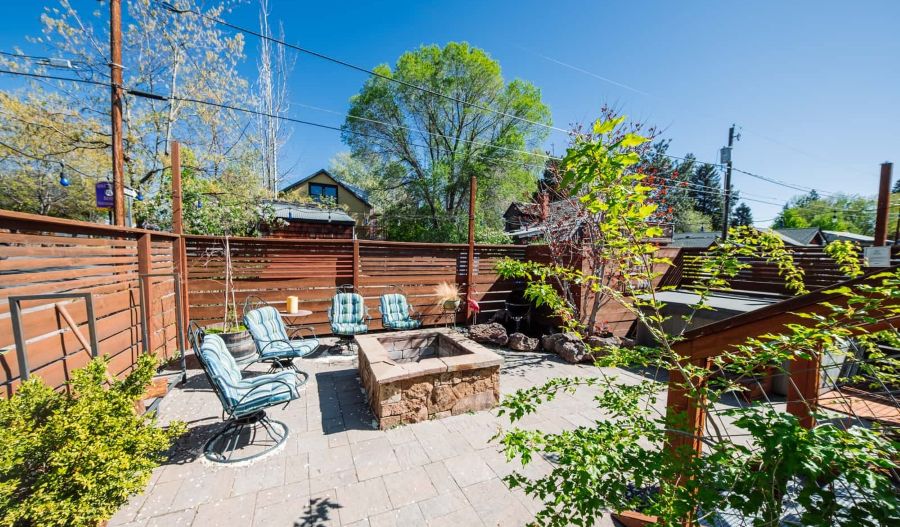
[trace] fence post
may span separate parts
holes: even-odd
[[[691,379],[685,379],[680,369],[675,368],[670,370],[667,394],[666,420],[669,427],[665,448],[673,458],[683,460],[687,465],[691,458],[702,456],[703,450],[702,438],[707,418],[703,400],[698,400],[696,395],[692,395],[686,385]],[[702,367],[708,367],[709,360],[698,353],[693,342],[689,341],[676,347],[676,351],[684,357],[684,363]],[[684,527],[694,526],[694,514],[690,511],[680,524]],[[674,485],[684,485],[687,475],[680,474],[675,477]]]
[[[353,288],[354,292],[359,293],[360,261],[359,241],[356,237],[353,240],[353,258],[352,281]]]
[[[172,141],[170,148],[171,155],[172,197],[173,231],[179,237],[173,240],[173,254],[175,262],[175,270],[178,275],[176,279],[180,281],[180,290],[182,311],[179,315],[183,322],[182,327],[187,327],[190,320],[190,308],[188,286],[188,275],[186,249],[186,243],[183,232],[183,209],[182,186],[180,155],[180,145],[178,141]],[[183,355],[189,346],[185,335],[182,335],[183,341],[179,343]]]
[[[791,361],[788,374],[789,378],[786,410],[798,418],[800,425],[809,430],[815,426],[815,418],[812,414],[812,410],[817,404],[821,379],[820,375],[821,359],[820,353],[814,351],[809,358],[801,358]]]
[[[138,280],[141,282],[139,290],[142,296],[141,303],[143,307],[141,315],[141,323],[143,327],[142,335],[146,336],[148,340],[143,343],[144,351],[151,354],[155,348],[153,345],[155,330],[152,324],[152,311],[151,302],[154,297],[153,284],[153,279],[147,276],[152,273],[152,264],[151,259],[152,241],[150,233],[145,233],[138,237],[137,250],[138,248]]]

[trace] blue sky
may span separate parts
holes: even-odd
[[[524,78],[538,86],[552,111],[554,124],[565,129],[572,123],[592,121],[603,103],[617,105],[630,117],[660,126],[673,141],[670,154],[694,153],[701,160],[715,161],[731,123],[737,123],[743,137],[734,150],[734,167],[824,191],[875,194],[880,162],[900,159],[900,2],[890,0],[849,2],[831,0],[805,1],[589,1],[323,2],[271,0],[272,20],[284,22],[287,40],[366,67],[393,62],[403,52],[423,44],[464,40],[484,49],[501,63],[505,78]],[[365,78],[363,74],[301,54],[290,80],[293,117],[340,126],[341,116],[308,108],[300,104],[344,112]],[[283,163],[294,164],[298,176],[326,166],[333,155],[345,148],[336,132],[296,126]],[[19,45],[26,51],[42,51],[26,44],[25,36],[39,34],[41,2],[1,1],[16,8],[5,10],[0,22],[0,50]],[[738,173],[733,179],[738,189],[756,198],[781,204],[797,192]],[[257,3],[252,0],[228,16],[235,24],[257,26]],[[756,220],[768,220],[776,215],[779,206],[750,202]],[[247,39],[247,73],[252,71],[259,43],[252,36]],[[545,146],[561,154],[567,141],[563,133],[553,133]],[[86,12],[97,8],[95,0],[71,0]]]

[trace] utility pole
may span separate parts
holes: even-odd
[[[477,188],[477,180],[474,171],[470,178],[470,191],[469,200],[468,223],[467,274],[465,320],[467,321],[471,315],[472,311],[470,301],[473,297],[475,290],[473,282],[475,278],[475,261],[474,257],[475,241],[475,212]]]
[[[890,207],[890,186],[892,174],[892,163],[886,162],[881,164],[879,188],[879,192],[877,201],[876,220],[874,239],[874,246],[883,246],[887,244],[887,226]]]
[[[726,166],[726,170],[724,182],[724,198],[722,224],[722,240],[727,239],[729,227],[729,221],[731,202],[731,187],[732,165],[732,148],[735,139],[740,139],[740,135],[735,136],[735,126],[733,123],[729,130],[728,137],[728,146],[721,151],[720,161],[725,162]]]
[[[121,24],[121,0],[110,0],[110,45],[111,99],[112,170],[113,176],[113,214],[115,226],[125,226],[124,166],[123,137],[122,127],[123,115],[123,101],[124,97],[123,83],[122,47]]]

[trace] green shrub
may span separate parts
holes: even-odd
[[[157,360],[149,356],[142,356],[131,374],[121,381],[108,382],[107,359],[98,358],[73,374],[70,393],[56,392],[36,377],[24,383],[12,398],[0,402],[0,525],[17,527],[46,526],[94,526],[113,515],[132,494],[143,491],[154,468],[164,460],[164,452],[185,428],[180,422],[165,429],[158,427],[152,416],[136,414],[135,403],[140,400],[156,369]]]

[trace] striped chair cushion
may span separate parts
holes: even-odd
[[[210,334],[205,337],[200,350],[204,364],[215,386],[218,395],[227,412],[237,417],[247,415],[263,408],[291,400],[297,395],[297,376],[292,372],[284,372],[257,376],[246,380],[242,378],[241,372],[222,339],[218,335]],[[273,379],[281,380],[285,383],[273,383]]]
[[[365,333],[369,330],[367,324],[341,323],[331,323],[332,333],[339,335],[353,335]]]
[[[380,304],[383,323],[385,327],[395,329],[413,329],[419,327],[420,321],[412,319],[409,314],[409,309],[407,301],[404,295],[400,294],[385,294],[380,297]]]
[[[361,295],[354,293],[339,293],[334,296],[331,308],[329,312],[329,318],[331,322],[332,333],[340,335],[353,335],[367,332],[368,328],[364,321],[365,319],[365,308],[363,299]]]
[[[281,341],[275,341],[265,346],[262,350],[261,355],[264,359],[275,358],[301,358],[310,354],[317,349],[319,343],[318,339],[310,338],[308,339],[295,340],[287,342]]]
[[[259,353],[264,359],[277,358],[288,358],[303,357],[310,354],[318,347],[319,343],[317,339],[313,338],[291,341],[288,336],[287,331],[281,316],[275,308],[270,306],[265,306],[248,312],[244,316],[244,323],[253,338]]]
[[[385,325],[385,327],[392,329],[406,330],[409,329],[418,329],[421,325],[421,321],[414,319],[406,319],[408,320],[395,321]]]

